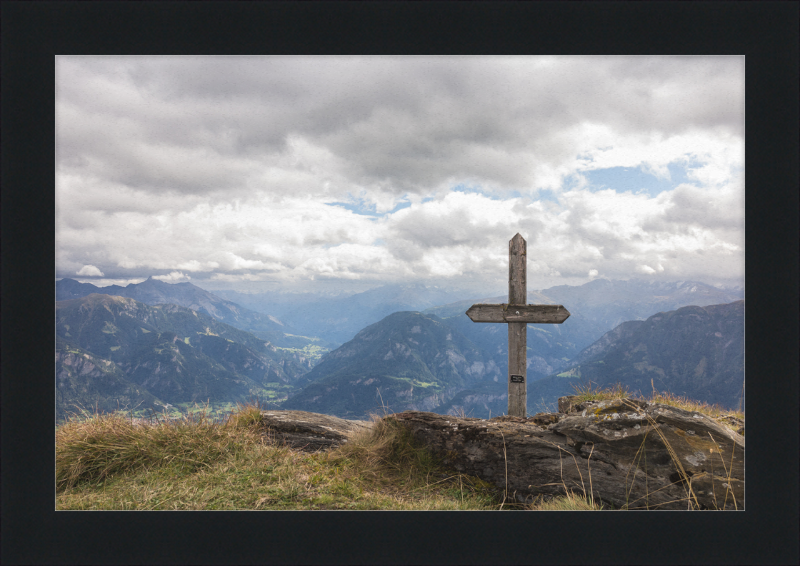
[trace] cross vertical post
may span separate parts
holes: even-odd
[[[527,322],[508,322],[508,413],[512,416],[526,417],[527,389],[526,385],[527,337]],[[509,305],[526,304],[526,242],[520,234],[516,234],[509,242]]]
[[[509,416],[526,417],[527,388],[526,381],[527,369],[527,323],[547,323],[562,324],[571,314],[561,305],[526,305],[526,267],[527,253],[525,240],[518,232],[509,242],[509,303],[497,304],[474,304],[465,313],[474,322],[508,323],[508,412]]]

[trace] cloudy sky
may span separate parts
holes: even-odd
[[[357,291],[385,283],[418,282],[503,293],[507,286],[508,240],[519,231],[528,241],[528,289],[608,279],[696,280],[719,285],[744,285],[744,57],[302,57],[60,57],[56,61],[56,274],[99,285],[136,283],[152,276],[168,282],[189,281],[208,290]]]

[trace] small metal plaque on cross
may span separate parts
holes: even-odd
[[[526,417],[526,369],[527,323],[547,323],[562,324],[571,314],[561,305],[542,305],[526,304],[526,241],[518,232],[509,242],[509,303],[497,304],[474,304],[465,313],[474,322],[508,323],[508,415],[513,416]]]

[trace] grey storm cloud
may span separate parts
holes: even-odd
[[[742,93],[730,95],[713,105],[699,103],[712,91],[731,93],[732,72],[744,63],[738,58],[567,58],[555,66],[522,58],[462,57],[162,57],[79,57],[59,61],[59,153],[63,169],[85,172],[145,191],[211,192],[244,188],[270,158],[285,154],[290,136],[301,136],[342,161],[342,173],[355,184],[400,193],[419,192],[452,179],[470,178],[492,185],[526,189],[535,162],[552,163],[575,156],[570,139],[559,134],[566,127],[583,123],[612,123],[621,131],[648,128],[668,134],[691,127],[720,127],[740,132]]]
[[[709,229],[744,230],[743,219],[744,205],[743,192],[738,193],[726,193],[721,197],[717,195],[709,195],[708,192],[691,186],[681,185],[672,192],[670,204],[662,216],[642,226],[646,230],[661,230],[674,229],[675,225],[694,226],[702,226]]]

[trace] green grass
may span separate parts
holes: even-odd
[[[445,389],[439,383],[435,382],[427,382],[414,378],[399,376],[387,376],[387,377],[407,383],[416,387],[427,388],[432,387],[436,390],[440,390]]]

